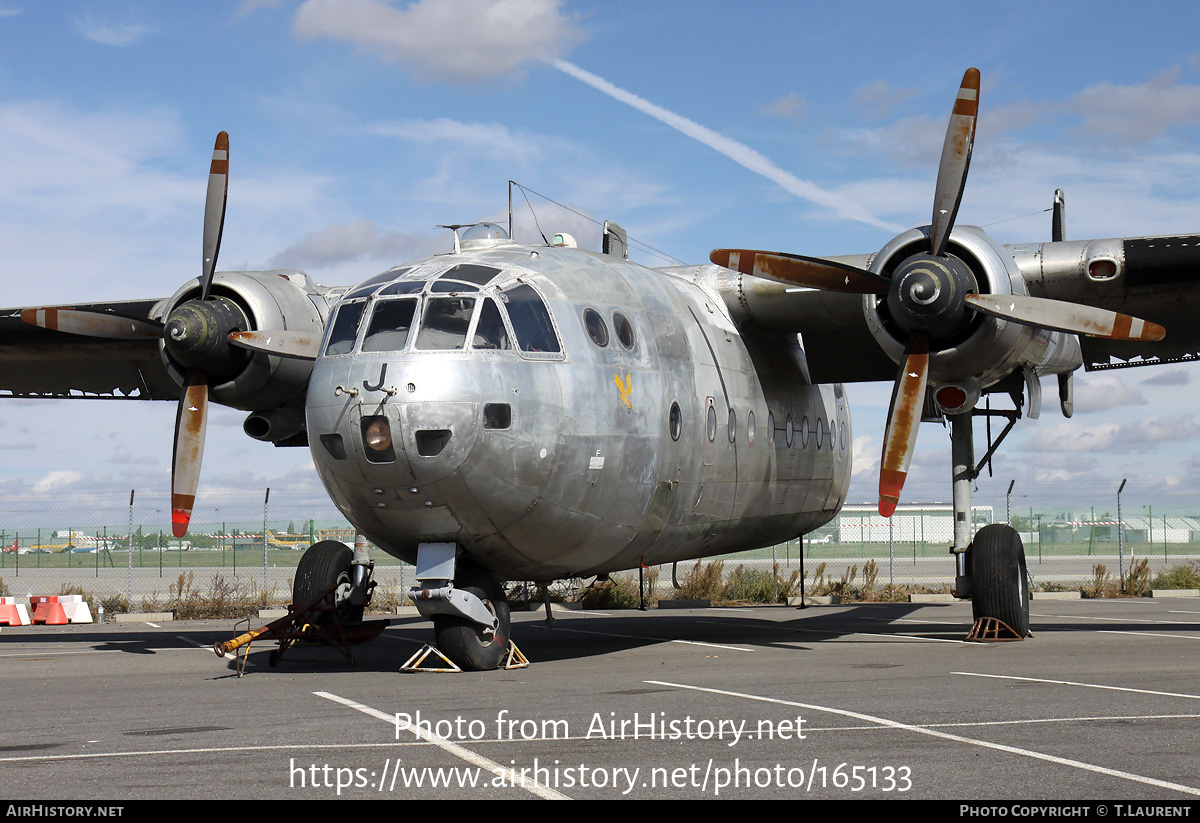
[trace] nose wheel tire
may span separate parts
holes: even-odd
[[[483,671],[494,670],[501,664],[508,646],[510,627],[510,609],[501,587],[488,574],[474,573],[463,577],[463,585],[456,585],[480,598],[497,620],[497,626],[494,632],[464,618],[452,615],[438,615],[434,617],[435,643],[440,650],[462,669],[470,671]]]
[[[349,587],[353,582],[352,560],[354,551],[339,541],[322,541],[313,545],[305,552],[297,566],[293,584],[293,602],[297,607],[310,602],[335,583],[339,588],[334,592],[335,604],[339,590]],[[337,605],[338,618],[344,624],[358,623],[362,621],[364,607],[342,603]],[[326,615],[319,623],[332,622]]]
[[[995,524],[982,528],[975,536],[970,548],[970,557],[973,615],[976,621],[982,618],[993,618],[1004,622],[1020,637],[1029,636],[1029,597],[1027,567],[1022,543],[1017,532],[1007,525]]]

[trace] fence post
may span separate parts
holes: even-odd
[[[1123,560],[1123,525],[1121,499],[1121,495],[1128,479],[1124,477],[1117,491],[1117,519],[1118,541],[1119,566],[1120,588],[1123,593],[1124,591]]]
[[[267,588],[268,562],[267,522],[268,520],[268,506],[270,490],[267,486],[264,498],[263,521],[263,591],[266,592]]]
[[[127,581],[127,599],[129,603],[129,608],[133,609],[132,586],[132,573],[133,535],[133,519],[135,490],[131,489],[129,505],[129,529],[127,542],[128,546]]]

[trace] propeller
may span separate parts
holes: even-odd
[[[229,316],[238,311],[231,302],[212,299],[211,289],[220,247],[227,202],[229,142],[227,133],[222,131],[217,136],[211,161],[204,216],[201,291],[199,301],[189,301],[172,313],[164,328],[164,340],[169,350],[182,362],[191,364],[179,402],[173,448],[171,500],[173,534],[183,538],[189,525],[199,482],[206,428],[208,401],[208,370],[202,367],[213,354],[220,356],[229,345],[227,340],[229,320],[236,326],[238,318]],[[225,333],[211,334],[214,326]]]
[[[164,323],[123,317],[109,313],[69,308],[34,308],[22,310],[21,319],[30,325],[83,336],[113,339],[162,339],[170,355],[186,372],[179,401],[173,449],[172,474],[172,522],[174,535],[181,538],[186,534],[198,486],[206,428],[209,376],[223,376],[240,367],[249,354],[230,345],[230,336],[249,327],[248,319],[233,301],[211,294],[223,229],[227,198],[229,135],[223,131],[217,134],[210,169],[203,226],[201,296],[175,307]],[[274,348],[247,347],[279,354]]]
[[[839,262],[791,254],[740,249],[716,249],[709,255],[712,262],[739,272],[793,286],[882,297],[898,331],[908,336],[889,407],[880,469],[879,512],[889,517],[896,508],[913,452],[928,379],[932,344],[950,339],[967,328],[976,312],[1024,325],[1092,336],[1123,340],[1161,340],[1166,332],[1161,326],[1131,316],[1067,302],[1017,295],[981,295],[975,276],[964,262],[946,252],[963,194],[974,143],[979,103],[980,73],[972,67],[965,72],[952,111],[940,159],[929,236],[929,252],[913,254],[898,265],[889,277]]]

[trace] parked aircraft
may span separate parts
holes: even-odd
[[[1023,549],[1017,532],[1000,524],[969,534],[971,484],[1000,441],[976,462],[972,424],[976,415],[1003,415],[1007,427],[1041,412],[1040,377],[1056,375],[1062,412],[1072,414],[1071,374],[1082,365],[1131,365],[1195,358],[1197,335],[1180,307],[1197,294],[1191,272],[1200,258],[1200,237],[1066,241],[1059,195],[1052,242],[1001,246],[976,227],[955,225],[976,131],[980,74],[971,68],[958,91],[943,150],[930,224],[905,231],[873,254],[824,259],[750,250],[716,250],[711,264],[650,269],[628,262],[624,231],[606,223],[603,253],[580,250],[567,234],[541,246],[517,245],[495,225],[453,226],[454,250],[390,269],[350,288],[323,287],[298,270],[217,272],[228,171],[228,135],[219,134],[210,167],[201,274],[165,299],[11,310],[0,316],[0,390],[18,397],[92,396],[178,401],[172,492],[174,533],[185,534],[197,490],[209,400],[246,411],[245,433],[279,445],[308,445],[325,488],[349,521],[383,551],[416,564],[418,582],[411,595],[434,624],[437,645],[464,668],[494,669],[508,646],[509,615],[500,581],[584,576],[770,545],[811,531],[831,520],[844,502],[850,475],[851,425],[844,382],[894,379],[880,478],[880,512],[890,515],[902,490],[920,419],[948,419],[952,435],[957,592],[973,599],[976,617],[1000,619],[1017,636],[1028,634],[1028,595]],[[325,540],[309,548],[298,566],[293,596],[298,603],[336,585],[334,598],[343,617],[358,618],[370,597],[372,566],[364,550]],[[1006,412],[980,408],[982,397],[999,394],[1013,400]],[[1167,344],[1161,326],[1119,312],[1143,311],[1174,330]]]

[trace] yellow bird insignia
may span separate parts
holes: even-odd
[[[614,380],[620,393],[621,401],[628,410],[632,410],[632,403],[630,397],[632,390],[632,382],[631,375],[627,374],[623,382],[619,374],[614,374]]]

